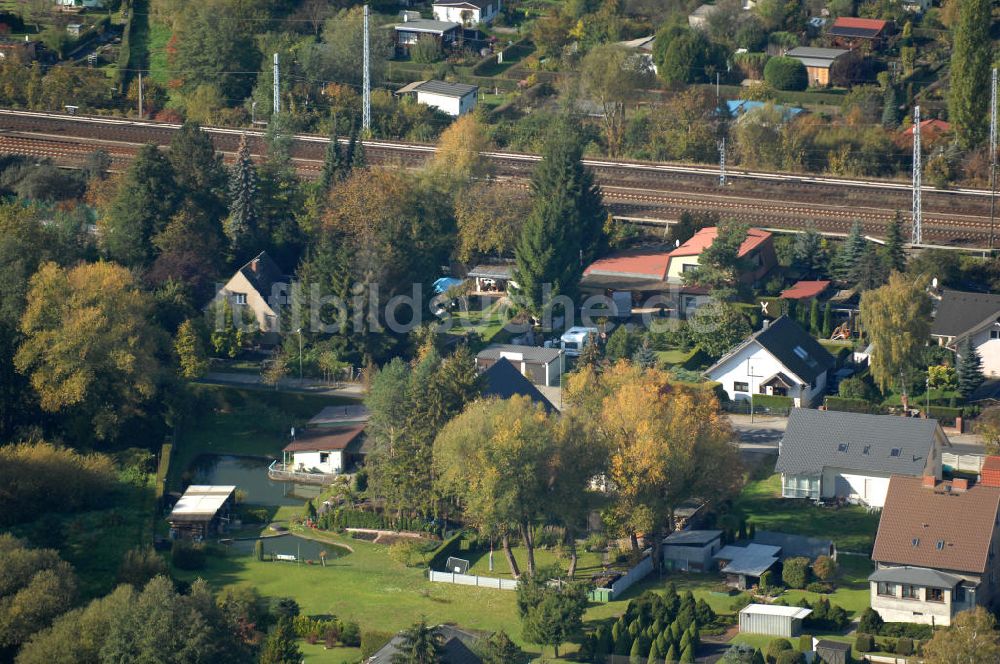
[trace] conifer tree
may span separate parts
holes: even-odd
[[[949,98],[949,118],[955,129],[960,147],[966,150],[977,146],[984,141],[987,135],[989,112],[988,93],[991,61],[993,57],[991,36],[990,36],[992,4],[991,0],[962,0],[958,6],[958,18],[954,25],[951,58]]]
[[[174,346],[179,362],[179,372],[182,377],[190,379],[200,378],[207,372],[209,364],[206,349],[201,335],[191,319],[187,319],[179,327],[176,336]]]
[[[190,201],[216,225],[225,217],[226,199],[226,171],[223,165],[221,155],[217,153],[210,137],[197,123],[186,122],[172,138],[167,156],[172,166],[175,178],[180,194]]]
[[[252,159],[246,134],[243,134],[237,151],[236,160],[231,169],[229,187],[230,213],[224,227],[235,262],[242,263],[254,249],[259,222],[259,210],[257,198],[257,171]]]
[[[690,644],[685,648],[683,650],[679,661],[683,664],[693,663],[695,662],[694,651],[694,647]]]
[[[283,617],[268,637],[261,651],[260,664],[299,664],[303,656],[298,647],[291,620]]]
[[[658,641],[654,640],[651,645],[647,661],[647,664],[659,664],[662,658],[662,655],[659,649]]]
[[[607,215],[592,175],[582,164],[582,147],[578,139],[565,125],[556,129],[546,144],[532,179],[533,205],[515,250],[517,264],[515,272],[521,303],[535,316],[542,316],[544,287],[549,285],[551,298],[560,295],[574,296],[584,268],[601,252],[606,243],[604,225]]]
[[[821,330],[821,323],[819,303],[817,299],[813,297],[810,307],[809,317],[810,329],[813,334],[820,334]]]
[[[352,169],[354,165],[355,156],[358,149],[358,132],[356,120],[352,120],[351,126],[348,139],[348,143],[344,155],[343,162],[348,169]]]
[[[676,664],[679,660],[675,644],[671,643],[666,655],[665,660],[669,664]]]
[[[960,392],[967,400],[985,380],[978,351],[973,347],[970,337],[966,337],[959,346],[958,351],[959,357],[956,370]]]
[[[836,258],[835,275],[838,280],[854,284],[857,268],[863,257],[868,243],[864,238],[862,225],[860,221],[855,221]]]
[[[891,271],[903,272],[906,267],[906,255],[904,247],[903,234],[903,222],[901,213],[897,210],[892,221],[887,228],[886,242],[884,250],[887,265]]]
[[[824,306],[822,330],[822,336],[825,338],[829,338],[832,334],[833,330],[832,325],[832,308],[831,304],[828,300]]]
[[[883,110],[881,118],[881,123],[884,128],[889,129],[894,129],[898,124],[898,103],[895,86],[888,84],[883,94]]]
[[[334,118],[333,129],[329,137],[329,142],[325,151],[323,167],[320,180],[321,184],[324,191],[328,190],[332,184],[341,179],[343,167],[344,166],[341,154],[339,141],[336,129],[336,118]]]
[[[641,664],[645,658],[643,655],[643,638],[641,635],[636,637],[630,650],[630,664]]]

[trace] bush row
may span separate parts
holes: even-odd
[[[417,517],[407,517],[393,518],[380,513],[348,508],[339,508],[322,514],[318,520],[318,526],[323,529],[336,530],[347,528],[364,528],[380,530],[390,530],[434,533],[440,535],[443,527],[432,521]]]

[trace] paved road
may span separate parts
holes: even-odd
[[[362,399],[364,395],[364,387],[358,383],[345,383],[333,384],[311,379],[285,378],[279,381],[278,386],[270,386],[263,383],[260,375],[252,373],[224,372],[210,372],[199,382],[214,384],[238,386],[254,389],[261,389],[291,392],[298,392],[355,399]]]

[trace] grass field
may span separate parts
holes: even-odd
[[[820,507],[804,500],[780,498],[780,474],[773,474],[765,479],[749,483],[735,503],[734,508],[755,524],[758,530],[771,530],[832,539],[840,551],[871,553],[879,519],[878,514],[869,512],[862,507],[854,506],[836,508]]]
[[[170,27],[154,19],[150,21],[147,46],[148,50],[148,60],[151,79],[160,84],[166,86],[172,77],[169,73],[169,66],[166,48],[172,34]]]
[[[476,550],[470,557],[470,574],[495,577],[512,578],[508,562],[502,549],[498,547],[494,552],[494,571],[489,571],[489,550]],[[578,552],[577,574],[582,578],[588,578],[592,575],[603,571],[602,554],[588,552],[580,546]],[[556,564],[565,570],[569,563],[568,557],[558,555],[554,549],[535,549],[535,559],[538,568]],[[514,547],[513,552],[514,557],[521,571],[526,570],[526,550],[522,547]]]

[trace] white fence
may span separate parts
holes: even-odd
[[[643,579],[651,573],[653,569],[652,555],[646,555],[636,566],[631,569],[624,575],[611,584],[610,591],[611,589],[612,599],[618,596],[630,587]]]
[[[942,453],[942,464],[950,467],[955,471],[975,473],[981,472],[984,459],[984,455],[972,454],[961,455],[950,453]]]
[[[488,588],[507,590],[515,590],[518,584],[517,580],[455,573],[429,570],[429,580],[433,582],[449,583]]]

